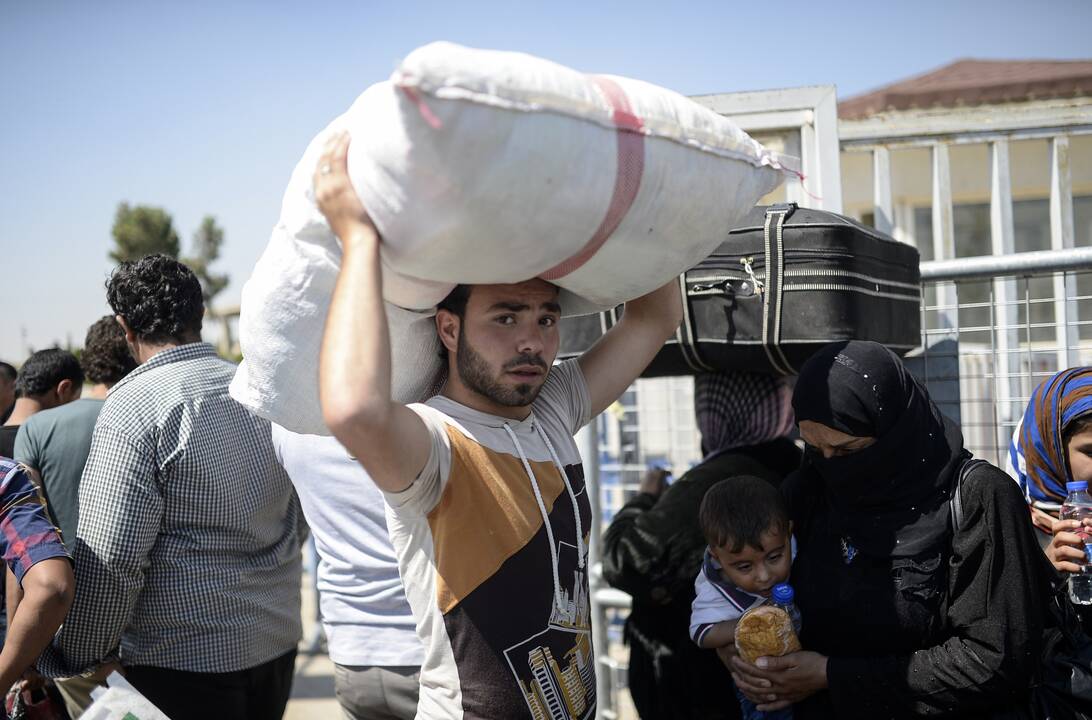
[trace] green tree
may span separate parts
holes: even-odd
[[[117,262],[134,261],[150,254],[160,253],[177,258],[179,251],[179,238],[174,229],[171,215],[161,208],[139,205],[131,207],[125,202],[121,202],[117,208],[112,233],[115,243],[115,249],[109,253],[110,258]]]
[[[205,306],[211,310],[211,300],[229,284],[228,274],[217,274],[210,271],[210,266],[219,258],[225,232],[217,224],[214,216],[205,216],[193,239],[193,255],[183,260],[193,271],[201,283]]]

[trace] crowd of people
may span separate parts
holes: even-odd
[[[321,618],[334,668],[337,699],[347,718],[591,718],[596,710],[596,661],[591,640],[588,551],[593,506],[573,435],[632,384],[681,320],[675,282],[627,304],[621,320],[582,357],[556,364],[562,310],[557,288],[544,281],[458,287],[438,306],[435,323],[449,374],[440,394],[406,406],[391,401],[391,347],[382,298],[380,238],[347,178],[347,135],[329,142],[314,175],[316,201],[342,244],[341,268],[316,368],[329,437],[294,434],[250,413],[227,392],[235,369],[200,338],[205,307],[197,277],[179,261],[158,254],[117,266],[107,285],[108,314],[90,327],[80,358],[60,349],[38,351],[16,368],[0,362],[0,543],[8,567],[7,632],[0,658],[0,687],[55,687],[72,718],[89,707],[91,690],[116,670],[170,718],[281,718],[287,705],[299,641],[301,546],[310,531],[317,547]],[[1085,554],[1081,524],[1056,518],[1066,481],[1092,477],[1092,368],[1061,372],[1038,389],[1013,443],[1015,477],[970,457],[960,432],[893,352],[871,342],[830,345],[807,361],[796,380],[739,372],[695,377],[696,408],[705,459],[673,482],[653,470],[605,531],[602,576],[634,598],[626,629],[630,691],[641,718],[1025,717],[1041,672],[1059,576],[1082,570]],[[791,583],[802,619],[800,651],[747,663],[735,649],[735,624],[782,583]]]

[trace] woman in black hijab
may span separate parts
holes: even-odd
[[[1017,485],[997,468],[982,464],[967,472],[961,482],[962,520],[953,529],[950,499],[967,458],[959,427],[941,415],[923,387],[906,370],[899,358],[879,344],[855,341],[828,346],[804,365],[794,391],[793,406],[802,437],[808,445],[802,468],[784,483],[799,549],[790,577],[803,618],[802,652],[758,662],[764,670],[733,659],[733,675],[743,691],[769,710],[794,703],[794,718],[999,717],[1024,702],[1039,658],[1046,570]]]

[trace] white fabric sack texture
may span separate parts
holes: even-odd
[[[709,255],[743,214],[795,169],[725,118],[676,93],[634,79],[582,73],[526,54],[471,49],[448,43],[434,43],[413,51],[388,80],[372,86],[312,141],[292,174],[272,238],[243,290],[239,333],[244,359],[230,392],[250,410],[298,433],[328,434],[319,410],[317,368],[324,323],[338,269],[341,248],[316,207],[310,181],[326,138],[339,129],[350,130],[349,169],[352,181],[382,236],[383,283],[392,335],[394,398],[405,403],[422,399],[434,391],[443,374],[431,318],[434,307],[457,283],[511,283],[539,277],[559,285],[564,315],[595,312],[650,292]]]
[[[167,720],[171,720],[118,673],[113,671],[107,678],[107,688],[99,687],[92,691],[93,702],[81,716],[85,720]]]

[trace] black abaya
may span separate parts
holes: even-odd
[[[794,706],[796,720],[823,718],[951,717],[968,718],[1002,716],[1022,702],[1039,657],[1046,571],[1019,488],[1008,476],[992,466],[982,466],[969,474],[962,492],[965,520],[953,535],[948,499],[966,456],[958,427],[942,418],[922,388],[892,353],[875,344],[854,342],[829,348],[804,366],[794,398],[798,421],[812,420],[859,437],[877,437],[875,445],[842,458],[823,459],[812,450],[801,469],[784,484],[799,546],[791,577],[804,620],[802,641],[805,648],[828,656],[828,689]]]

